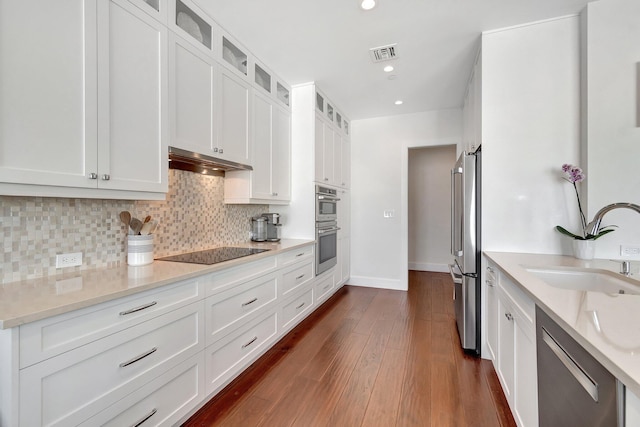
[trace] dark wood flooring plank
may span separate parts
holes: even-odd
[[[357,426],[361,424],[375,383],[389,337],[394,325],[383,318],[375,322],[372,332],[359,360],[352,373],[340,398],[331,412],[328,424],[336,426]]]
[[[315,389],[309,394],[301,405],[301,412],[299,416],[300,425],[308,426],[315,425],[325,425],[327,420],[331,417],[332,411],[346,386],[349,379],[353,372],[354,368],[360,357],[368,339],[365,335],[353,333],[345,342],[346,345],[342,346],[334,359]]]
[[[403,383],[403,376],[397,374],[404,371],[407,358],[408,352],[392,348],[386,348],[375,383],[369,401],[362,424],[363,427],[387,426],[391,426],[395,425],[397,419]]]
[[[431,334],[431,322],[416,318],[412,332],[412,340],[413,346],[409,354],[403,375],[404,379],[398,415],[397,426],[418,426],[422,427],[431,425],[431,383],[432,361],[430,356]]]

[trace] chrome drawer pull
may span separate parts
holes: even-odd
[[[487,278],[486,283],[489,285],[487,286],[494,287],[494,283],[493,280],[489,279],[488,280]]]
[[[304,254],[304,253],[300,253],[295,256],[298,257],[305,255]]]
[[[157,347],[155,347],[150,350],[125,362],[119,364],[120,367],[125,367],[130,365],[148,356],[157,351]]]
[[[300,309],[301,308],[305,305],[305,302],[301,303],[298,307],[297,305],[296,310]]]
[[[323,289],[324,290],[326,290],[330,288],[330,285],[326,285]]]
[[[157,302],[155,301],[150,302],[150,303],[124,311],[120,312],[120,316],[124,316],[130,314],[146,309],[153,306],[157,304]]]
[[[130,427],[138,427],[140,426],[150,418],[157,413],[157,409],[154,408],[150,413],[142,418],[137,422]]]
[[[297,277],[296,276],[296,280],[302,279],[305,275],[303,275],[305,274],[301,275]]]
[[[242,346],[243,349],[249,346],[254,343],[257,339],[259,337],[255,336],[250,340],[250,341],[243,345]]]
[[[576,380],[592,398],[596,402],[598,402],[598,385],[574,360],[571,356],[555,339],[544,327],[541,327],[543,341],[547,344],[550,349],[563,364],[574,377]]]
[[[249,305],[257,301],[259,299],[256,297],[251,300],[247,302],[243,303],[242,302],[242,307],[248,306]]]

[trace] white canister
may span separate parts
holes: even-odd
[[[129,266],[139,266],[151,264],[153,261],[153,235],[127,235],[127,261]]]

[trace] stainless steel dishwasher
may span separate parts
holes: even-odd
[[[536,327],[538,382],[539,427],[582,427],[586,426],[595,427],[622,427],[624,422],[624,390],[621,383],[545,313],[536,306]]]

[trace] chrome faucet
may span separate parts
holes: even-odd
[[[604,215],[608,212],[614,209],[621,208],[628,208],[640,213],[640,206],[632,203],[617,202],[606,206],[599,210],[595,215],[593,220],[589,223],[585,229],[586,235],[597,235],[600,229],[601,222]]]

